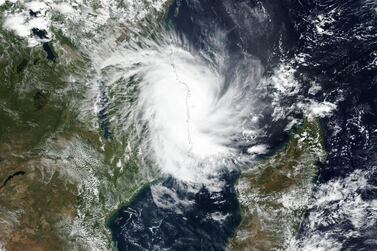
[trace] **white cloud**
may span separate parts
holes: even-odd
[[[27,37],[29,36],[31,32],[28,24],[27,23],[26,17],[22,13],[18,13],[18,14],[8,16],[5,20],[3,24],[3,28],[4,28],[7,30],[15,32],[18,36],[23,37]]]
[[[249,148],[247,150],[248,153],[253,154],[259,155],[262,154],[266,154],[268,151],[269,146],[265,144],[259,144],[261,145],[256,145]]]
[[[320,102],[311,101],[309,104],[304,110],[308,112],[307,116],[310,117],[320,117],[322,118],[330,115],[337,107],[337,105],[328,101]]]
[[[52,4],[51,5],[52,9],[65,15],[74,14],[75,10],[70,4],[63,2],[62,3]]]
[[[358,237],[360,232],[364,232],[376,225],[377,211],[377,199],[363,199],[361,195],[363,190],[369,190],[377,188],[368,182],[368,178],[377,170],[374,166],[368,170],[356,170],[345,178],[339,178],[331,180],[328,182],[320,185],[314,194],[309,205],[309,212],[307,228],[304,236],[295,243],[293,250],[342,250],[342,243],[341,239],[346,239],[352,237]],[[342,228],[342,222],[349,221],[354,227],[350,230],[346,230]],[[317,229],[322,228],[327,228],[326,232]],[[335,237],[341,235],[340,239]]]
[[[227,85],[223,69],[225,52],[219,49],[215,59],[210,63],[203,58],[200,53],[189,49],[181,40],[173,35],[166,35],[165,40],[156,45],[151,40],[146,48],[123,49],[119,48],[109,57],[105,61],[98,59],[102,69],[117,67],[116,73],[112,75],[115,79],[108,81],[110,85],[121,78],[126,79],[137,73],[140,78],[138,86],[138,101],[134,107],[124,107],[132,114],[135,124],[145,123],[148,132],[143,141],[144,155],[155,163],[162,172],[188,182],[208,182],[208,177],[216,174],[218,170],[225,167],[225,161],[240,154],[233,142],[239,142],[253,136],[254,126],[258,121],[253,110],[258,99],[254,91],[246,88],[251,83],[257,84],[261,77],[262,69],[260,62],[250,57],[247,62],[242,62],[235,66],[235,73],[231,78],[231,85]],[[243,71],[242,63],[248,64],[247,74]],[[129,118],[125,120],[124,128],[133,120]],[[127,81],[122,80],[121,85],[127,85]],[[241,133],[247,131],[251,133]]]

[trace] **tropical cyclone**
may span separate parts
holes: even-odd
[[[168,3],[164,1],[124,1],[120,4],[116,1],[68,1],[68,3],[0,1],[1,12],[0,78],[3,82],[0,86],[0,166],[0,193],[1,245],[8,250],[36,249],[41,250],[108,250],[114,248],[106,223],[120,206],[131,201],[144,187],[150,186],[151,208],[166,209],[180,216],[196,205],[180,198],[180,189],[197,199],[196,192],[202,189],[214,204],[228,202],[220,196],[222,187],[233,195],[233,186],[218,178],[224,173],[240,168],[243,173],[237,187],[244,212],[244,221],[230,246],[234,248],[247,248],[251,242],[260,244],[261,248],[289,247],[300,226],[316,176],[316,160],[322,161],[325,154],[319,122],[314,118],[327,116],[337,108],[337,101],[332,102],[324,95],[316,101],[322,88],[313,82],[305,87],[296,79],[298,75],[294,65],[305,61],[305,54],[295,54],[295,60],[282,60],[274,65],[262,64],[268,60],[271,47],[262,52],[257,39],[267,31],[257,29],[260,22],[269,27],[270,15],[260,2],[253,7],[242,4],[235,6],[231,0],[212,7],[210,1],[188,1],[181,23],[186,24],[195,13],[203,19],[201,11],[208,7],[214,14],[212,22],[194,23],[200,27],[201,34],[178,33],[160,25]],[[261,162],[258,156],[266,155],[273,146],[262,140],[271,137],[270,131],[289,131],[294,128],[287,147]],[[219,224],[228,218],[238,204],[231,200],[233,204],[224,214],[207,210],[206,202],[201,209],[207,222]],[[216,22],[223,24],[229,13],[237,25],[230,29],[219,28]],[[298,115],[303,113],[308,117],[300,128]],[[225,243],[230,231],[220,236],[219,245]],[[272,128],[269,122],[277,123],[283,121],[284,127]],[[205,38],[198,46],[186,36],[194,36],[193,40]],[[243,23],[247,25],[238,39],[236,34]],[[181,1],[177,1],[174,17],[179,15]],[[295,204],[297,190],[305,196]],[[167,184],[150,184],[167,178]],[[279,51],[284,36],[279,32]],[[137,206],[148,204],[135,199]],[[224,6],[233,12],[220,10]],[[251,54],[256,51],[261,59]],[[288,218],[278,219],[280,214]],[[161,231],[156,228],[148,231]]]
[[[263,67],[257,59],[247,55],[228,70],[229,57],[220,43],[213,49],[209,43],[207,51],[215,51],[215,55],[207,55],[205,51],[198,51],[192,48],[188,41],[179,37],[171,31],[162,31],[158,43],[147,39],[143,39],[143,46],[126,46],[115,51],[108,57],[102,61],[101,68],[109,71],[116,68],[118,73],[111,78],[108,84],[112,88],[118,88],[122,86],[127,91],[134,91],[130,81],[137,79],[137,98],[133,104],[124,103],[123,109],[131,111],[123,126],[126,132],[130,126],[139,128],[137,136],[143,139],[141,145],[144,155],[157,166],[164,175],[171,175],[180,180],[197,183],[205,183],[208,177],[215,175],[220,169],[225,167],[223,161],[237,158],[241,154],[234,142],[240,144],[252,141],[251,132],[256,133],[256,123],[251,119],[255,115],[258,99],[254,87],[260,80]],[[244,130],[249,130],[249,135],[242,134]],[[146,132],[140,129],[146,127]]]
[[[174,60],[174,52],[172,48],[171,52],[170,57],[171,64],[173,68],[174,72],[176,76],[176,81],[182,84],[186,89],[186,98],[185,96],[186,106],[187,124],[187,138],[189,146],[189,153],[192,151],[193,145],[191,134],[190,123],[191,123],[190,118],[190,110],[189,99],[191,96],[191,91],[189,85],[185,82],[181,81],[178,75],[177,71],[175,67]]]

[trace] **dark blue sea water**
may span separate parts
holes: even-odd
[[[144,189],[134,200],[130,205],[120,209],[113,221],[111,221],[109,226],[112,231],[116,245],[119,250],[206,250],[223,250],[226,245],[228,239],[234,232],[241,220],[239,205],[233,184],[238,174],[232,173],[223,177],[223,180],[227,181],[227,185],[222,188],[221,191],[211,192],[204,186],[200,188],[198,192],[192,192],[188,187],[172,178],[166,180],[152,185]],[[166,203],[166,207],[160,205]]]
[[[284,101],[287,106],[307,97],[307,91],[313,81],[321,86],[323,90],[309,97],[319,102],[327,101],[337,103],[337,107],[332,116],[321,118],[328,155],[328,161],[320,167],[318,187],[335,179],[343,180],[357,170],[365,171],[367,180],[372,187],[377,185],[377,174],[373,168],[377,162],[377,74],[377,5],[375,1],[361,0],[274,0],[254,1],[224,0],[220,1],[208,0],[176,1],[171,7],[166,19],[166,24],[190,41],[197,50],[207,50],[215,31],[219,29],[227,31],[226,41],[227,49],[233,56],[234,63],[242,59],[244,53],[248,53],[260,59],[268,75],[282,61],[292,62],[296,70],[295,77],[303,87],[299,94]],[[174,179],[168,179],[156,185],[175,190],[182,200],[196,201],[193,205],[179,211],[158,207],[153,199],[151,187],[146,189],[138,195],[131,204],[121,209],[110,224],[114,239],[119,250],[224,250],[228,240],[235,232],[237,225],[240,221],[240,212],[233,186],[237,173],[224,178],[228,183],[219,194],[220,202],[204,187],[198,194],[192,194],[182,189]],[[348,218],[326,218],[334,208],[325,206],[310,208],[308,215],[317,211],[323,214],[323,222],[314,226],[306,217],[299,236],[299,241],[303,242],[310,236],[330,236],[341,250],[377,250],[377,227],[371,214],[363,227],[356,227]],[[273,146],[280,146],[287,138],[283,130],[286,120],[274,121],[271,116],[272,111],[268,105],[263,109],[266,135],[261,141],[267,142]],[[354,192],[366,203],[377,198],[377,189],[364,187]],[[222,223],[211,220],[208,215],[217,211],[230,216]],[[299,54],[305,55],[305,63],[294,58]],[[261,103],[269,104],[268,97],[261,97]],[[250,10],[258,10],[262,15],[251,15]],[[302,114],[292,112],[291,116],[302,117]],[[263,19],[263,13],[268,17]],[[351,230],[355,234],[348,234]]]
[[[221,179],[225,184],[220,192],[211,192],[204,186],[196,193],[189,192],[189,189],[182,189],[183,184],[171,178],[147,188],[140,193],[129,206],[121,208],[110,224],[114,240],[119,250],[225,250],[229,240],[234,234],[241,220],[240,209],[234,187],[235,180],[239,176],[239,172],[224,174]],[[258,24],[256,19],[243,24],[241,20],[233,20],[239,16],[235,13],[230,16],[227,12],[227,8],[235,8],[238,12],[243,10],[229,1],[225,4],[215,1],[177,1],[171,7],[166,18],[166,29],[172,29],[178,34],[185,37],[196,50],[206,52],[212,49],[213,37],[218,30],[226,31],[225,43],[231,57],[228,72],[232,72],[232,65],[236,65],[243,61],[246,52],[260,59],[265,64],[272,59],[271,53],[280,36],[281,26],[273,27],[268,33],[263,31],[265,24]],[[265,125],[266,135],[261,141],[268,142],[272,146],[279,146],[287,139],[287,135],[283,130],[285,123],[275,123],[274,127],[269,126],[272,119],[269,108],[266,104],[262,123]],[[171,191],[183,201],[190,201],[189,206],[181,206],[178,211],[174,206],[165,208],[157,205],[152,192],[157,187],[163,191],[167,189]],[[167,194],[162,197],[167,201],[172,200],[171,195]],[[249,29],[245,26],[256,24],[255,29]],[[269,42],[265,42],[267,37]]]
[[[301,37],[295,50],[311,55],[307,65],[299,65],[302,81],[311,80],[319,82],[323,89],[320,95],[326,94],[327,100],[341,99],[333,116],[322,119],[326,146],[329,154],[328,162],[320,168],[319,184],[323,184],[335,179],[344,180],[357,170],[362,172],[368,183],[365,187],[361,187],[349,195],[356,199],[359,195],[362,199],[362,203],[356,204],[352,199],[347,204],[355,204],[362,212],[364,218],[360,227],[354,225],[350,218],[344,217],[342,201],[337,201],[338,207],[333,205],[312,208],[310,213],[320,212],[323,216],[323,222],[314,228],[310,227],[311,222],[307,218],[301,233],[301,239],[314,233],[330,236],[342,250],[377,250],[377,225],[373,213],[373,207],[368,206],[377,196],[375,187],[377,174],[374,167],[377,162],[377,136],[375,132],[377,125],[377,67],[376,63],[377,39],[377,28],[376,1],[347,0],[343,1],[329,0],[325,1],[301,1],[299,5],[291,1],[288,6],[292,21]],[[331,33],[320,35],[316,34],[314,25],[309,21],[321,15],[331,19],[322,26]],[[339,214],[333,214],[334,207],[339,209]]]

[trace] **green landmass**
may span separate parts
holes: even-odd
[[[143,173],[143,164],[138,147],[138,142],[131,141],[128,136],[133,132],[126,132],[110,124],[111,138],[104,137],[103,129],[92,124],[99,123],[98,114],[90,114],[91,110],[85,111],[85,102],[91,104],[87,83],[93,82],[94,71],[89,58],[80,48],[76,39],[70,39],[60,28],[50,27],[54,37],[49,43],[54,49],[56,61],[49,60],[41,45],[29,47],[26,41],[12,33],[0,28],[0,192],[0,249],[4,247],[7,251],[80,250],[113,250],[114,246],[106,223],[118,208],[130,202],[137,192],[149,182]],[[12,3],[7,3],[1,6],[0,11],[6,11],[14,7]],[[157,19],[161,20],[163,13],[158,13]],[[109,98],[117,94],[109,92]],[[4,26],[1,18],[0,27]]]
[[[281,150],[271,157],[264,160],[255,166],[243,171],[237,185],[237,191],[241,205],[242,215],[242,221],[236,235],[231,241],[228,250],[241,251],[287,250],[289,246],[294,240],[298,233],[313,189],[318,176],[318,163],[324,161],[326,155],[321,128],[318,120],[315,119],[311,120],[306,119],[301,126],[297,128],[291,136],[287,145]]]

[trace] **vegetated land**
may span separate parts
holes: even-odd
[[[93,122],[102,119],[92,111],[83,111],[84,103],[92,102],[87,95],[87,84],[97,84],[92,78],[91,62],[87,56],[82,54],[75,44],[59,30],[53,28],[54,38],[49,44],[50,48],[54,48],[54,60],[48,57],[42,45],[28,47],[26,41],[12,33],[0,28],[0,209],[0,250],[3,246],[7,251],[24,250],[111,250],[113,246],[106,222],[119,207],[130,200],[135,193],[147,182],[141,173],[141,165],[137,145],[133,145],[127,152],[129,142],[127,134],[118,129],[122,134],[114,133],[112,139],[105,139],[103,128],[93,126]]]
[[[286,250],[290,242],[292,242],[297,235],[302,221],[314,186],[318,175],[318,163],[324,161],[326,155],[321,128],[318,120],[310,120],[306,119],[303,123],[291,136],[289,141],[286,147],[270,158],[263,160],[257,166],[243,172],[237,185],[237,189],[243,213],[243,220],[235,237],[230,244],[230,250],[246,250],[250,251],[255,250],[261,251],[266,250]]]

